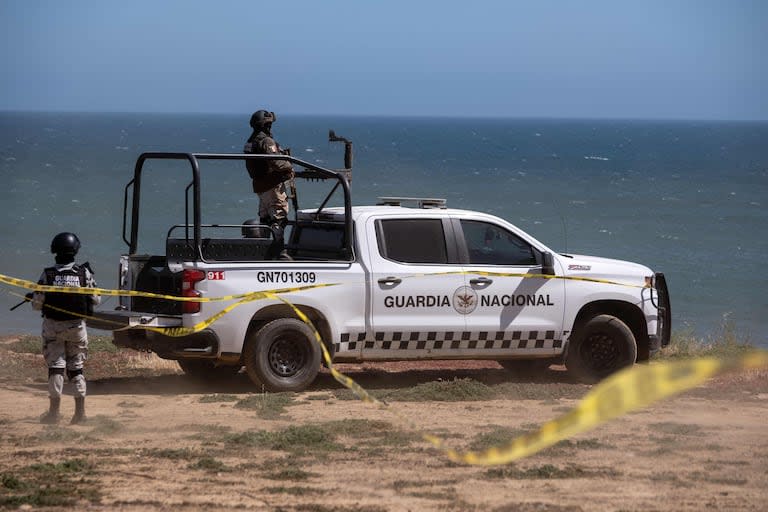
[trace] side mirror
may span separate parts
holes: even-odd
[[[548,252],[544,252],[542,255],[542,274],[547,275],[555,275],[554,263],[554,259],[552,253]]]

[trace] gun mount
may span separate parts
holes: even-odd
[[[329,142],[342,142],[345,144],[344,165],[344,170],[337,170],[343,173],[347,179],[347,180],[351,182],[353,155],[352,142],[345,137],[337,136],[334,130],[329,130]]]

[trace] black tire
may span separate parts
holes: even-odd
[[[247,373],[253,382],[271,392],[298,391],[304,390],[314,381],[320,368],[321,350],[310,327],[300,320],[292,318],[281,318],[270,322],[247,338],[244,353],[244,361]]]
[[[555,360],[551,359],[509,359],[507,360],[498,360],[497,362],[506,370],[516,375],[523,376],[536,376],[546,372],[550,365],[555,363]]]
[[[635,338],[632,332],[624,322],[613,316],[604,314],[595,316],[585,323],[570,339],[565,362],[568,371],[581,381],[587,383],[595,383],[621,369],[634,364],[637,357],[637,346]]]
[[[186,376],[199,381],[220,381],[228,379],[239,373],[241,366],[224,365],[216,366],[214,361],[198,359],[190,360],[177,360],[180,367],[184,372]]]

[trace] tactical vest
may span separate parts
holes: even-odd
[[[264,179],[269,171],[269,162],[266,160],[246,160],[246,167],[251,178],[255,183]],[[263,132],[259,132],[253,141],[247,142],[244,147],[244,153],[249,154],[263,154],[267,152],[264,149],[264,139],[268,136]]]
[[[246,162],[246,167],[252,179],[253,191],[256,193],[262,193],[274,188],[281,184],[281,183],[294,177],[294,173],[292,165],[288,161],[264,160],[252,160]],[[256,136],[253,141],[246,143],[243,151],[247,153],[266,154],[286,154],[279,147],[275,141],[271,142],[276,146],[272,148],[267,147],[267,141],[268,135],[263,132],[259,132]]]
[[[76,313],[80,315],[90,316],[93,311],[93,304],[89,295],[64,293],[46,292],[42,311],[44,317],[58,321],[80,319],[83,317],[69,313]],[[87,287],[86,266],[73,265],[71,269],[59,269],[51,267],[45,269],[45,284],[51,286],[80,287]]]

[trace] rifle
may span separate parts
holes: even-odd
[[[19,307],[27,302],[31,301],[33,297],[33,293],[31,292],[26,294],[24,300],[23,300],[14,306],[10,308],[10,311],[13,311]]]
[[[292,177],[288,182],[287,190],[288,194],[288,198],[291,199],[292,204],[294,208],[294,212],[298,212],[298,203],[297,192],[295,183],[295,179]],[[280,154],[291,156],[291,152],[290,148],[285,148],[280,150]]]

